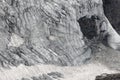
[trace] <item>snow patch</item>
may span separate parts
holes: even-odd
[[[11,40],[8,45],[10,47],[11,46],[15,47],[19,47],[20,45],[24,43],[24,41],[21,37],[16,34],[12,33]]]
[[[13,80],[20,79],[24,77],[25,78],[29,78],[35,76],[39,76],[43,74],[46,74],[52,72],[58,72],[64,75],[64,78],[61,78],[61,80],[95,80],[95,78],[96,76],[101,74],[104,73],[118,73],[117,71],[108,69],[107,67],[101,64],[92,64],[94,63],[86,65],[79,67],[81,66],[73,67],[64,67],[49,65],[37,65],[28,67],[28,66],[21,65],[18,67],[13,67],[9,70],[3,69],[0,70],[0,80]]]

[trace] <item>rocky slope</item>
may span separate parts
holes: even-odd
[[[1,36],[0,43],[0,65],[4,67],[9,67],[9,65],[13,65],[16,66],[22,63],[23,64],[27,65],[27,66],[39,63],[46,64],[53,64],[65,66],[70,65],[78,65],[83,63],[88,59],[90,58],[91,54],[91,50],[85,46],[85,44],[83,40],[83,35],[81,31],[80,24],[79,26],[78,20],[86,15],[89,19],[93,14],[93,16],[95,15],[103,17],[104,16],[103,11],[102,4],[102,0],[74,0],[70,1],[60,0],[25,0],[1,0],[0,3],[0,32],[0,38]]]

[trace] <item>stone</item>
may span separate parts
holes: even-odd
[[[99,76],[97,76],[95,80],[120,80],[120,74],[119,73],[117,74],[103,74]]]
[[[58,78],[64,78],[64,75],[58,72],[53,72],[49,73],[46,73],[50,76],[52,76],[52,77],[57,79]]]

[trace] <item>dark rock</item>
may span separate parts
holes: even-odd
[[[119,73],[117,74],[103,74],[99,76],[97,76],[95,80],[120,80],[120,74]]]
[[[105,14],[113,26],[115,30],[116,28],[116,30],[120,35],[120,26],[119,28],[120,22],[120,18],[119,20],[120,14],[119,16],[120,12],[120,5],[119,7],[120,3],[120,0],[103,0],[103,5]]]
[[[78,20],[80,27],[81,25],[81,30],[84,36],[88,38],[89,39],[93,39],[93,38],[98,36],[97,29],[96,20],[95,22],[96,19],[92,17],[96,17],[94,16],[93,16],[90,18],[89,18],[86,16],[81,18]]]

